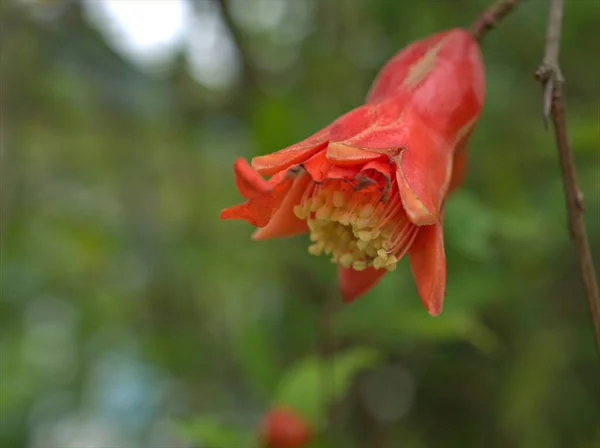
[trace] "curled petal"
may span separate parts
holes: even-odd
[[[380,157],[380,154],[368,151],[349,145],[344,142],[331,142],[327,148],[326,155],[328,159],[339,165],[357,165],[362,164]]]
[[[398,154],[402,145],[406,132],[403,120],[405,102],[396,97],[387,101],[371,105],[366,105],[356,110],[364,111],[361,117],[361,127],[354,126],[352,133],[333,132],[337,127],[341,127],[346,121],[332,124],[331,140],[328,150],[328,157],[349,163],[356,161],[365,162],[376,158],[368,153],[384,154],[389,156],[393,156]],[[347,120],[349,125],[353,121]]]
[[[312,179],[316,182],[322,182],[326,178],[328,173],[332,167],[332,165],[327,158],[325,151],[320,151],[311,157],[305,162],[300,165],[309,173],[309,174]]]
[[[234,174],[236,186],[242,197],[249,199],[258,197],[268,192],[269,188],[267,181],[255,171],[251,167],[246,160],[242,158],[238,158],[234,163]]]
[[[354,147],[360,149],[390,156],[398,155],[402,147],[402,143],[405,139],[406,131],[402,126],[395,126],[383,127],[373,126],[354,137],[343,142],[344,145]]]
[[[370,267],[361,271],[357,271],[351,268],[345,268],[341,266],[339,268],[338,275],[340,290],[343,301],[347,303],[352,301],[367,292],[378,283],[381,278],[388,272],[386,269],[374,269]]]
[[[363,105],[354,109],[338,118],[330,127],[330,140],[339,142],[347,140],[360,133],[374,124],[376,120],[375,110],[367,105]]]
[[[391,175],[391,165],[389,159],[386,157],[380,158],[369,162],[365,164],[361,170],[361,173],[365,173],[374,172],[379,174],[387,179],[387,183],[389,183]]]
[[[308,138],[298,143],[277,152],[270,154],[253,158],[252,163],[252,167],[259,173],[266,176],[274,175],[276,173],[292,166],[304,162],[317,152],[326,148],[328,139],[329,131],[327,127]]]
[[[438,221],[441,207],[448,190],[448,186],[452,172],[453,149],[452,145],[422,123],[418,116],[414,114],[407,114],[406,121],[407,132],[406,149],[397,157],[393,159],[397,169],[396,176],[399,190],[407,213],[412,222],[418,225],[429,225]]]
[[[425,307],[430,314],[435,316],[441,313],[445,294],[446,280],[446,265],[442,222],[429,226],[420,227],[418,234],[408,251],[411,268],[414,276],[419,295]]]
[[[306,232],[308,228],[306,221],[298,219],[293,212],[294,206],[300,203],[303,194],[311,180],[309,175],[305,173],[301,173],[295,177],[293,184],[283,200],[280,206],[275,212],[265,227],[260,228],[252,234],[253,239],[260,240],[277,237],[291,236]]]
[[[327,158],[326,153],[322,151],[313,156],[301,165],[308,173],[314,182],[321,183],[326,180],[340,179],[341,180],[349,180],[354,178],[360,171],[360,166],[356,165],[341,165],[334,164]]]
[[[275,212],[280,206],[293,184],[295,175],[293,172],[285,172],[278,174],[267,182],[258,175],[247,163],[244,159],[237,159],[234,165],[234,171],[236,180],[236,184],[242,196],[249,200],[245,203],[236,205],[225,209],[221,212],[220,218],[225,220],[228,219],[242,219],[255,226],[260,227],[266,226]]]
[[[388,157],[381,157],[365,164],[359,173],[355,176],[354,189],[356,191],[361,191],[365,192],[376,189],[383,193],[384,200],[387,200],[391,184],[391,164]]]

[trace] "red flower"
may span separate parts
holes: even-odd
[[[306,140],[274,153],[254,158],[251,165],[239,158],[234,165],[237,188],[247,202],[222,210],[221,219],[243,219],[260,228],[252,235],[256,239],[286,236],[310,231],[309,253],[316,255],[327,253],[338,266],[342,298],[348,302],[366,292],[407,253],[420,297],[430,314],[435,315],[441,313],[446,281],[446,266],[442,227],[444,202],[447,196],[462,180],[466,163],[466,144],[480,114],[484,96],[484,70],[478,45],[465,30],[455,29],[439,33],[409,45],[392,58],[380,72],[370,91],[365,105],[352,110]],[[261,175],[272,177],[266,182]]]
[[[269,411],[266,415],[261,427],[261,439],[267,448],[286,448],[301,447],[308,443],[312,437],[312,432],[307,422],[303,419],[294,411],[290,409],[282,407],[278,407]]]

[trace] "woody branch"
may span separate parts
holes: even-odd
[[[544,123],[552,122],[558,153],[565,195],[569,229],[577,250],[582,277],[584,283],[594,329],[597,352],[600,356],[600,297],[595,268],[591,254],[584,218],[584,199],[579,185],[574,158],[567,130],[563,86],[564,82],[559,63],[559,53],[563,14],[564,0],[550,0],[550,6],[544,57],[541,65],[536,73],[536,77],[541,83],[544,89],[543,104],[543,111]]]
[[[563,87],[564,81],[559,63],[559,53],[563,14],[564,0],[550,0],[550,5],[544,57],[541,65],[536,73],[536,77],[541,83],[544,89],[543,104],[543,117],[546,127],[551,120],[553,126],[564,188],[570,234],[575,244],[593,325],[597,350],[600,356],[600,295],[584,219],[584,200],[579,184],[572,150],[567,131]],[[479,42],[495,24],[511,11],[519,0],[497,0],[480,15],[470,27],[470,32]]]
[[[470,27],[470,32],[476,40],[481,41],[486,34],[506,15],[508,14],[519,1],[520,0],[498,0],[493,3],[484,11],[480,15]]]

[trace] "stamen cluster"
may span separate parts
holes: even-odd
[[[417,228],[407,218],[398,195],[394,195],[387,202],[380,191],[356,192],[337,181],[327,181],[322,185],[313,184],[308,187],[300,204],[294,207],[294,214],[300,219],[306,219],[310,232],[310,238],[313,242],[308,249],[311,254],[316,255],[326,254],[331,256],[331,261],[345,267],[360,271],[368,268],[394,270],[398,262],[416,235]]]

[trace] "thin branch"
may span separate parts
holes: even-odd
[[[496,0],[493,4],[488,7],[475,21],[470,27],[470,32],[476,40],[481,41],[488,31],[494,28],[497,22],[501,20],[504,16],[508,14],[519,1],[520,0]]]
[[[543,116],[544,124],[547,128],[549,123],[554,92],[554,88],[557,83],[561,83],[561,89],[564,81],[559,65],[559,53],[562,28],[563,8],[563,0],[557,3],[552,0],[549,15],[547,31],[545,53],[541,67],[537,71],[536,76],[544,86],[543,109]]]
[[[577,249],[580,267],[585,288],[595,334],[596,347],[600,356],[600,295],[584,219],[584,199],[579,184],[572,150],[567,131],[563,87],[564,81],[559,64],[559,53],[563,14],[564,0],[550,0],[550,4],[545,51],[543,61],[536,73],[536,77],[541,83],[544,89],[543,108],[544,122],[552,121],[558,152],[564,187],[569,228],[571,236]]]

